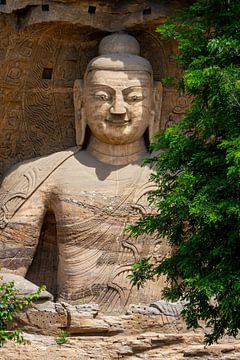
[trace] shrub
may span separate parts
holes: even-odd
[[[2,347],[7,340],[13,340],[19,343],[23,343],[24,341],[21,329],[12,330],[8,330],[8,326],[13,320],[16,314],[24,309],[28,306],[32,304],[33,301],[39,298],[41,291],[45,290],[45,286],[40,287],[36,292],[27,296],[22,298],[18,297],[19,292],[16,288],[13,281],[9,282],[3,282],[0,286],[0,347]]]

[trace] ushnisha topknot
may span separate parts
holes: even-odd
[[[140,46],[137,40],[132,36],[126,33],[122,32],[118,32],[107,36],[102,39],[99,45],[99,55],[102,55],[116,53],[138,55],[140,55]]]
[[[138,42],[134,37],[123,32],[119,32],[107,36],[102,39],[99,46],[99,56],[91,60],[87,67],[85,74],[85,78],[90,71],[97,70],[108,70],[117,71],[121,70],[126,71],[144,71],[148,72],[153,80],[153,74],[152,67],[148,60],[140,56],[140,46]]]

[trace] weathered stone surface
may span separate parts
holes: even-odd
[[[180,316],[181,312],[182,311],[184,307],[184,303],[183,302],[179,302],[173,303],[162,300],[160,300],[148,305],[144,305],[138,304],[140,305],[131,304],[127,310],[127,314],[132,314],[153,315],[158,315],[162,314],[166,316],[173,316],[177,317]]]
[[[131,314],[129,315],[125,315],[121,317],[122,325],[123,323],[124,332],[127,334],[137,334],[152,331],[150,332],[163,333],[174,333],[178,334],[180,332],[184,332],[186,329],[184,322],[179,318],[169,316],[165,316],[161,314],[155,316],[151,314],[150,315],[136,314]]]
[[[148,181],[151,170],[140,166],[142,158],[148,154],[144,134],[148,134],[148,142],[160,127],[162,104],[163,88],[160,81],[153,81],[153,70],[150,62],[139,54],[139,44],[135,38],[122,32],[106,36],[100,46],[101,54],[90,61],[84,75],[84,83],[79,79],[74,81],[73,96],[75,112],[76,144],[80,146],[18,164],[10,172],[4,179],[0,193],[0,254],[3,269],[12,270],[25,276],[36,284],[46,282],[56,298],[74,303],[97,303],[103,312],[110,314],[124,313],[130,303],[147,303],[158,300],[159,291],[165,284],[165,278],[161,277],[155,282],[149,281],[144,289],[138,290],[131,286],[128,275],[134,262],[144,256],[167,257],[172,251],[166,240],[144,235],[134,239],[129,237],[124,228],[144,215],[153,211],[147,202],[147,194],[155,188]],[[43,220],[47,213],[48,222],[52,221],[52,233],[48,234]],[[23,258],[23,248],[27,250],[28,256]],[[85,151],[80,148],[88,140]],[[10,248],[16,251],[11,255]],[[90,130],[89,140],[87,135]]]
[[[40,288],[34,284],[23,277],[22,276],[10,273],[6,273],[0,272],[0,284],[3,282],[14,282],[15,287],[19,292],[16,297],[24,297],[34,293]],[[41,292],[39,297],[39,301],[48,300],[53,300],[53,295],[48,292],[48,291],[45,290]]]
[[[123,325],[123,321],[122,321],[121,317],[114,316],[110,316],[104,315],[106,316],[102,316],[102,317],[107,324],[109,325],[109,329],[108,333],[111,335],[123,332],[125,330]]]
[[[153,307],[146,305],[139,305],[131,304],[128,309],[127,312],[127,314],[134,314],[151,315],[160,315],[161,313],[159,309],[155,307]]]
[[[35,335],[25,334],[26,339],[30,341],[29,345],[23,346],[7,344],[6,348],[0,349],[0,359],[16,359],[16,353],[19,359],[41,359],[44,351],[48,359],[99,359],[106,360],[129,359],[133,360],[140,359],[158,360],[162,359],[173,360],[212,360],[216,359],[227,360],[234,360],[239,359],[240,349],[239,341],[231,338],[224,338],[220,343],[206,348],[203,343],[203,331],[191,332],[179,326],[179,320],[175,316],[145,315],[108,316],[100,313],[95,317],[90,313],[76,311],[77,305],[68,305],[63,307],[60,303],[47,302],[38,304],[27,310],[28,315],[26,318],[22,313],[22,321],[17,324],[22,326],[25,320],[25,326],[28,330],[35,331]],[[40,328],[44,334],[52,334],[56,336],[61,328],[69,329],[70,335],[66,340],[67,344],[58,347],[53,337],[36,335]],[[86,304],[85,309],[91,307]],[[44,329],[47,322],[48,328]]]
[[[147,24],[156,25],[166,16],[172,14],[175,7],[185,2],[183,1],[176,1],[165,4],[157,1],[148,1],[148,5],[143,1],[139,1],[125,0],[120,2],[116,0],[95,1],[92,7],[93,13],[89,13],[89,2],[85,0],[79,1],[71,1],[71,7],[68,1],[51,0],[48,11],[43,11],[42,6],[43,4],[41,0],[24,0],[18,1],[12,0],[8,0],[5,6],[0,6],[0,12],[9,14],[15,11],[19,11],[18,20],[18,27],[23,28],[35,24],[55,22],[65,22],[78,25],[91,27],[95,29],[100,29],[103,31],[117,31],[138,25],[139,26]],[[150,13],[144,15],[144,9],[151,9]]]
[[[74,109],[72,95],[73,82],[77,78],[82,78],[88,63],[97,53],[97,46],[108,26],[111,32],[124,29],[136,37],[141,46],[141,55],[149,60],[153,67],[155,81],[167,76],[174,76],[180,73],[175,63],[176,45],[170,41],[163,41],[155,31],[155,27],[163,21],[165,15],[172,11],[177,5],[179,1],[162,2],[149,0],[147,4],[143,1],[103,1],[95,0],[96,14],[88,14],[89,3],[83,0],[67,1],[52,0],[48,11],[42,11],[42,0],[22,1],[7,0],[5,5],[0,5],[0,75],[1,79],[0,98],[1,113],[0,130],[0,177],[13,164],[23,160],[45,155],[68,148],[75,145],[74,122]],[[187,108],[189,101],[187,97],[179,94],[172,88],[165,87],[164,91],[160,126],[163,128],[178,120]],[[43,79],[43,72],[44,68],[53,70],[53,78]],[[146,7],[151,9],[151,14],[144,15],[143,12]],[[34,22],[34,26],[27,26]],[[184,5],[183,0],[179,3]]]
[[[150,307],[152,307],[156,309],[161,313],[167,316],[176,316],[176,317],[180,316],[181,313],[184,308],[184,303],[182,302],[177,302],[173,303],[161,300],[160,300],[150,304]]]
[[[70,323],[68,327],[68,331],[72,334],[100,334],[109,332],[110,328],[110,327],[104,320],[100,319],[95,319],[88,315],[89,314],[80,313],[76,311],[75,312],[71,311],[70,314],[70,320],[69,318]]]
[[[57,303],[58,304],[48,301],[47,302],[35,304],[25,310],[25,311],[18,313],[15,319],[15,323],[20,326],[29,331],[36,333],[47,334],[51,335],[56,334],[62,329],[67,327],[68,321],[67,316],[67,312],[61,304]]]
[[[24,360],[40,359],[44,358],[55,360],[61,359],[82,360],[98,359],[103,360],[115,360],[124,359],[135,360],[139,359],[156,360],[216,360],[238,360],[240,355],[239,348],[239,341],[235,341],[227,339],[223,339],[220,344],[215,345],[205,348],[204,345],[199,345],[199,335],[190,332],[179,335],[168,333],[160,335],[153,333],[149,333],[127,336],[123,334],[111,337],[101,336],[77,336],[67,338],[67,343],[61,346],[57,346],[53,337],[30,335],[26,334],[25,338],[31,342],[25,346],[12,343],[8,343],[5,347],[0,349],[0,357],[4,360],[11,360],[15,359]],[[155,342],[158,337],[161,341]]]
[[[184,350],[184,355],[185,357],[189,357],[193,358],[194,357],[198,357],[202,358],[203,357],[210,356],[211,354],[211,350],[209,349],[204,348],[203,344],[202,346],[195,345],[197,346],[193,346],[189,347],[185,352]]]
[[[5,178],[1,188],[0,205],[0,249],[1,267],[21,274],[36,284],[45,283],[54,297],[74,302],[97,302],[103,311],[117,314],[131,303],[155,301],[164,282],[163,277],[158,284],[149,283],[146,289],[139,292],[133,291],[126,276],[133,262],[143,256],[158,254],[160,258],[168,255],[171,251],[164,240],[140,237],[131,241],[123,231],[125,226],[152,210],[147,204],[147,193],[153,189],[147,181],[151,170],[140,168],[138,161],[147,154],[144,133],[150,138],[153,132],[177,121],[184,112],[188,103],[186,98],[177,94],[173,89],[163,89],[160,79],[166,75],[171,76],[179,73],[174,60],[176,43],[162,42],[154,32],[154,24],[160,21],[177,6],[178,1],[167,5],[150,0],[147,6],[144,2],[125,1],[121,2],[98,1],[91,7],[87,1],[53,1],[47,5],[35,0],[19,2],[9,0],[0,6],[0,24],[3,30],[0,35],[0,78],[4,79],[0,91],[3,107],[0,128],[0,165],[5,169],[12,163],[39,156],[40,158],[16,165]],[[100,45],[100,56],[95,58],[103,30],[115,31],[129,29],[139,42],[142,56],[139,56],[139,45],[135,39],[121,33],[107,38],[105,46]],[[68,151],[58,152],[75,145],[74,126],[78,145],[86,145],[86,150],[81,151],[76,147]],[[90,128],[90,139],[84,135]],[[101,119],[103,127],[96,125]],[[100,94],[94,88],[97,83]]]
[[[179,70],[174,62],[177,49],[175,42],[161,40],[154,28],[181,3],[186,1],[95,0],[93,5],[84,0],[55,0],[43,2],[39,0],[7,0],[6,5],[0,4],[0,108],[1,112],[0,131],[0,178],[12,164],[18,164],[12,170],[10,187],[4,185],[0,197],[0,227],[5,229],[0,235],[0,267],[15,271],[39,285],[44,283],[59,301],[36,304],[17,317],[18,324],[33,332],[55,334],[61,329],[69,328],[71,332],[83,336],[69,337],[67,345],[57,346],[54,338],[25,335],[32,343],[22,347],[11,342],[0,351],[0,359],[84,359],[165,359],[169,360],[190,359],[240,359],[239,345],[232,342],[205,349],[202,343],[204,336],[200,333],[185,333],[185,326],[177,316],[179,307],[170,308],[162,303],[154,303],[158,299],[159,289],[154,293],[151,285],[138,295],[130,292],[130,286],[125,277],[133,262],[141,256],[148,256],[151,252],[160,257],[168,255],[169,251],[163,240],[141,238],[134,242],[126,238],[122,230],[129,223],[150,211],[144,197],[152,188],[147,182],[149,170],[140,169],[138,164],[129,164],[135,159],[133,154],[144,156],[145,145],[141,134],[141,141],[117,152],[114,146],[104,146],[92,137],[90,142],[85,138],[89,150],[79,152],[77,148],[61,153],[55,153],[75,146],[75,129],[77,134],[77,143],[81,145],[86,122],[89,128],[101,113],[95,101],[87,102],[83,96],[93,83],[100,85],[100,94],[94,93],[103,106],[114,99],[115,114],[109,118],[116,126],[121,119],[134,121],[134,117],[123,116],[122,109],[126,107],[128,93],[119,84],[130,87],[131,74],[130,63],[124,68],[124,59],[119,56],[112,59],[105,69],[99,58],[88,67],[89,61],[97,55],[98,44],[106,31],[112,32],[124,29],[137,38],[140,44],[142,58],[148,59],[153,69],[154,90],[148,80],[145,88],[144,72],[151,76],[151,67],[138,58],[134,65],[138,64],[137,87],[146,91],[149,103],[146,107],[150,113],[143,115],[139,106],[136,118],[143,122],[155,113],[154,121],[148,125],[148,133],[157,129],[163,129],[178,121],[185,112],[191,99],[177,92],[171,87],[162,87],[160,80],[166,76],[179,76]],[[127,304],[141,301],[152,306],[133,305],[125,316],[111,316],[100,313],[97,305],[79,305],[78,298],[87,303],[96,302],[104,312],[119,312]],[[33,288],[22,279],[18,287],[25,295]],[[92,73],[84,87],[79,79],[83,79],[85,73]],[[107,48],[110,53],[120,41],[114,41]],[[18,162],[40,156],[41,158],[25,164]],[[134,49],[134,55],[139,56],[134,44],[123,49]],[[110,85],[113,90],[110,95],[102,85]],[[45,292],[41,299],[52,299],[51,294]],[[95,70],[105,71],[104,76],[96,76]],[[61,303],[61,297],[73,304]],[[118,71],[121,66],[127,76]],[[121,126],[117,126],[116,134],[120,133]],[[103,84],[101,80],[109,80],[108,84]],[[76,262],[81,264],[76,272]],[[115,71],[111,78],[111,70]],[[113,134],[107,138],[113,139]]]
[[[94,317],[97,316],[97,315],[99,311],[99,305],[97,304],[82,304],[72,305],[65,302],[61,302],[61,304],[66,310],[69,314],[72,312],[77,312],[86,314],[86,315]]]

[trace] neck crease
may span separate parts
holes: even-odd
[[[117,145],[104,143],[102,142],[92,135],[90,139],[89,146],[88,144],[87,150],[91,155],[101,162],[106,163],[112,165],[126,165],[136,161],[142,160],[141,159],[148,154],[147,153],[146,147],[143,137],[133,143]]]

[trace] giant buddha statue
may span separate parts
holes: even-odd
[[[29,160],[15,165],[5,177],[1,187],[0,198],[0,251],[1,267],[3,271],[27,276],[36,255],[41,231],[46,213],[50,211],[54,214],[56,221],[56,234],[58,262],[57,269],[57,298],[72,302],[98,303],[102,309],[108,312],[121,311],[131,303],[147,303],[159,299],[160,289],[165,279],[154,282],[149,282],[144,289],[137,290],[131,286],[128,276],[133,263],[142,257],[151,256],[158,258],[167,256],[169,250],[162,239],[144,235],[132,240],[125,231],[126,226],[152,210],[147,204],[147,195],[153,186],[148,179],[151,170],[147,167],[141,167],[141,160],[147,156],[147,143],[159,126],[161,110],[162,88],[161,83],[153,81],[152,67],[148,61],[139,55],[139,44],[135,38],[124,33],[117,33],[104,37],[99,46],[99,56],[93,59],[87,67],[83,81],[75,80],[73,95],[74,97],[77,147],[39,158]],[[41,265],[35,272],[41,273]],[[49,258],[46,252],[45,261]],[[52,276],[50,271],[47,276]]]

